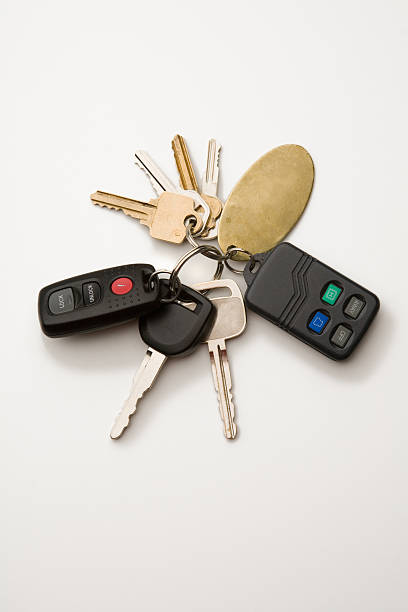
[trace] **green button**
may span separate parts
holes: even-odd
[[[335,304],[342,291],[342,289],[331,283],[330,283],[327,288],[322,298],[323,301],[331,305]]]

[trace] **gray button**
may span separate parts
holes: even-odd
[[[51,294],[49,298],[48,305],[51,312],[56,315],[64,313],[73,311],[75,306],[73,292],[71,288],[64,288]]]
[[[99,302],[101,293],[100,286],[97,282],[90,282],[82,285],[83,296],[85,305],[93,305]]]
[[[347,305],[344,310],[345,314],[349,316],[354,319],[356,319],[359,315],[364,307],[365,303],[364,301],[357,297],[356,296],[352,296],[348,302]]]
[[[336,329],[334,333],[331,338],[331,342],[340,348],[344,348],[349,339],[353,332],[348,328],[340,324]]]

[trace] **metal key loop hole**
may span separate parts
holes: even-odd
[[[180,293],[181,289],[181,282],[178,277],[172,285],[171,280],[172,271],[161,269],[153,272],[150,276],[148,282],[150,287],[154,287],[154,283],[156,278],[159,283],[159,274],[169,274],[169,289],[170,297],[159,297],[161,303],[170,303],[175,301],[178,297]]]
[[[221,278],[224,267],[224,262],[225,258],[215,246],[197,245],[195,247],[179,259],[170,275],[170,281],[169,286],[171,291],[174,292],[177,282],[181,284],[179,278],[179,274],[183,266],[193,257],[198,254],[202,254],[208,257],[210,253],[216,256],[212,259],[217,259],[217,267],[214,275],[214,279],[217,280]]]
[[[235,268],[231,265],[230,260],[233,260],[233,257],[240,253],[245,254],[252,258],[253,255],[247,250],[232,245],[228,247],[226,254],[225,264],[227,268],[231,271],[236,274],[244,274],[244,269],[247,263],[245,260],[244,264],[244,268]]]

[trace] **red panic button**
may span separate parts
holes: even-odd
[[[111,288],[112,293],[113,293],[117,295],[124,295],[131,291],[132,287],[133,287],[133,283],[131,279],[126,277],[122,277],[117,279],[112,283]]]

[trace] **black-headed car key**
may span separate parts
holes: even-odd
[[[244,276],[248,286],[245,296],[245,304],[252,310],[332,359],[339,360],[347,358],[353,351],[364,335],[374,318],[379,308],[379,299],[373,293],[289,243],[281,243],[274,249],[265,253],[254,255],[245,267]]]
[[[159,282],[150,283],[149,279],[154,270],[153,266],[146,264],[130,264],[97,271],[63,280],[45,287],[39,292],[38,309],[40,322],[43,332],[49,337],[59,337],[81,332],[88,332],[129,321],[144,313],[152,311],[160,306],[159,297]]]
[[[139,330],[142,338],[148,347],[142,363],[134,378],[130,393],[115,421],[110,434],[112,439],[116,439],[120,437],[129,424],[130,418],[136,411],[138,400],[151,388],[167,358],[173,356],[183,356],[192,352],[208,335],[215,319],[216,310],[212,302],[203,295],[182,284],[180,293],[175,301],[162,304],[159,310],[143,316],[139,321]],[[167,292],[168,281],[160,281],[161,290]]]

